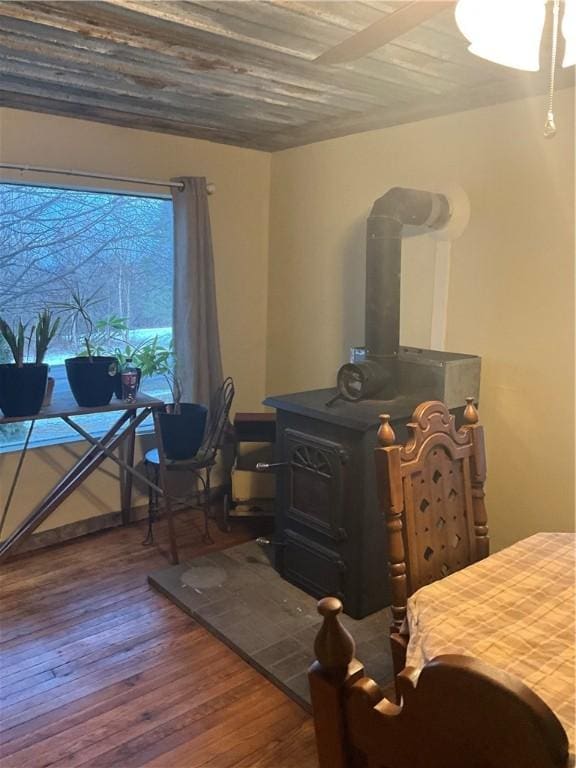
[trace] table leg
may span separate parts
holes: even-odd
[[[114,454],[114,450],[118,443],[114,442],[114,447],[111,447],[112,444],[105,444],[103,440],[99,440],[91,435],[68,416],[61,416],[64,421],[87,441],[93,445],[94,450],[103,452],[105,456],[117,464],[123,470],[133,476],[150,485],[151,481],[143,474],[139,472],[132,466],[122,459]],[[151,409],[146,409],[132,419],[130,424],[125,427],[121,437],[126,440],[144,420],[152,413]],[[162,492],[162,489],[152,484],[158,492]]]
[[[4,558],[15,544],[28,536],[106,459],[107,453],[113,451],[126,437],[125,432],[114,435],[115,430],[121,427],[128,416],[120,418],[105,437],[106,445],[100,443],[88,450],[34,509],[6,539],[0,543],[0,560]]]
[[[130,521],[132,506],[132,499],[133,477],[132,472],[122,469],[121,474],[122,484],[121,482],[122,494],[122,519],[123,525],[127,525]],[[126,453],[126,464],[133,469],[134,465],[135,439],[136,435],[135,428],[132,429],[127,438]],[[131,426],[136,418],[136,412],[131,410],[130,417]]]
[[[21,451],[16,469],[2,514],[2,517],[0,521],[0,535],[3,529],[5,521],[11,504],[14,492],[16,488],[27,451],[29,443],[35,423],[35,420],[31,420],[24,445]]]
[[[174,564],[178,564],[179,560],[174,523],[172,506],[169,491],[165,456],[164,452],[158,408],[154,408],[153,412],[154,424],[159,456],[159,473],[160,485],[162,489],[167,520],[170,548],[171,559]]]
[[[97,445],[92,442],[90,447],[78,460],[66,474],[43,499],[41,503],[45,505],[51,502],[52,498],[60,493],[62,488],[66,486],[70,479],[90,464],[101,448],[99,444]],[[112,426],[104,436],[100,439],[100,443],[107,444],[114,438],[119,429],[123,427],[124,423],[128,420],[129,415],[126,411]],[[59,417],[66,423],[65,417]]]

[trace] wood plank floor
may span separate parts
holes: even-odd
[[[147,585],[146,574],[167,564],[166,556],[155,547],[143,547],[144,526],[136,525],[93,535],[71,543],[17,557],[0,567],[1,610],[0,663],[0,768],[77,768],[128,768],[139,766],[162,768],[317,768],[311,719],[299,707],[219,641]],[[215,531],[215,545],[204,546],[190,515],[180,515],[178,525],[186,557],[239,543],[255,535],[244,526],[227,535]],[[161,527],[157,538],[166,541]]]

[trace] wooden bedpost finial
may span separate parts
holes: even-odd
[[[391,446],[395,443],[396,437],[393,429],[390,423],[390,415],[386,414],[379,415],[379,418],[381,423],[377,435],[379,444],[383,447]]]
[[[346,674],[348,666],[354,657],[355,649],[354,641],[351,635],[342,625],[338,617],[343,608],[342,603],[336,597],[326,597],[318,602],[318,611],[323,618],[323,622],[314,644],[314,648],[317,660],[323,669]]]
[[[479,419],[478,412],[475,406],[473,397],[466,397],[466,406],[464,412],[464,421],[468,424],[472,425],[477,423]]]

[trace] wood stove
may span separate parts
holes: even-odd
[[[479,397],[480,358],[475,356],[399,347],[401,235],[404,224],[441,228],[449,218],[449,203],[443,195],[396,188],[377,200],[368,219],[366,329],[367,337],[366,360],[353,366],[344,366],[348,384],[342,385],[339,371],[338,387],[269,397],[263,403],[277,409],[276,463],[260,467],[277,471],[275,523],[275,566],[283,577],[318,598],[329,594],[341,598],[346,613],[358,619],[389,605],[387,541],[385,527],[377,505],[373,455],[380,414],[388,413],[399,442],[407,438],[406,426],[415,407],[424,400],[441,399],[460,419],[466,396]]]

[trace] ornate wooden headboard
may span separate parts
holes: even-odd
[[[486,473],[483,431],[472,398],[468,398],[464,416],[465,425],[457,431],[454,418],[441,401],[427,401],[417,407],[408,426],[411,436],[405,445],[395,445],[395,437],[387,415],[382,415],[378,438],[380,447],[375,450],[376,470],[380,505],[387,524],[392,601],[393,629],[400,630],[406,614],[407,598],[419,588],[462,568],[488,555],[489,545],[483,486]]]

